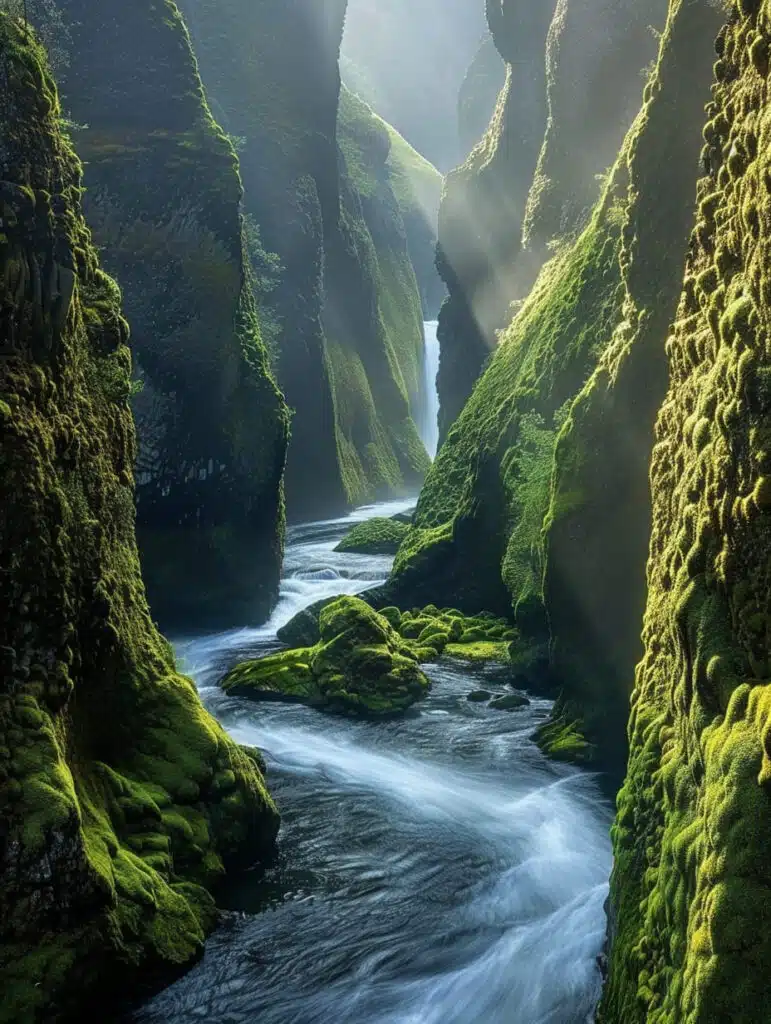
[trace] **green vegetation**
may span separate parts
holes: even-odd
[[[132,334],[135,373],[145,384],[133,405],[138,431],[138,534],[153,612],[165,623],[223,625],[266,618],[277,596],[284,531],[282,477],[288,433],[288,411],[275,383],[259,324],[241,211],[242,187],[233,144],[211,116],[182,18],[173,2],[124,4],[106,0],[95,9],[89,0],[70,0],[66,6],[72,59],[63,79],[64,99],[76,120],[86,125],[75,133],[79,153],[86,162],[86,213],[107,268],[120,281]],[[262,295],[275,289],[275,263],[252,226],[249,247]],[[127,38],[152,39],[153,46],[127,47]],[[275,314],[268,317],[271,344],[275,344]]]
[[[587,753],[620,779],[625,763],[625,733],[631,677],[639,649],[639,625],[644,599],[644,570],[650,519],[646,469],[653,444],[653,422],[666,385],[665,357],[660,339],[676,307],[693,204],[693,166],[700,144],[701,109],[708,94],[710,38],[718,19],[678,5],[663,38],[660,58],[645,92],[645,100],[584,232],[555,251],[510,325],[438,455],[421,494],[412,527],[398,553],[389,587],[397,604],[429,600],[438,594],[468,612],[481,606],[514,616],[526,647],[550,645],[548,670],[530,681],[563,695],[555,711],[584,737]],[[665,202],[655,185],[666,167],[669,184]]]
[[[519,634],[509,621],[487,612],[469,616],[454,608],[439,609],[434,604],[422,608],[414,608],[405,612],[394,606],[381,607],[379,613],[401,637],[422,662],[431,662],[442,656],[456,657],[471,661],[500,661],[514,666],[518,648]],[[279,639],[288,644],[310,646],[318,642],[320,635],[320,615],[330,602],[328,598],[302,611],[279,631]]]
[[[102,271],[81,211],[81,167],[61,129],[61,108],[41,47],[21,24],[0,13],[3,89],[0,95],[0,218],[0,307],[3,341],[0,381],[0,814],[3,824],[0,851],[0,1021],[17,1024],[85,1015],[110,1016],[110,1000],[140,979],[167,977],[197,958],[216,915],[209,889],[229,866],[257,862],[270,854],[279,821],[256,758],[233,743],[201,705],[192,682],[177,674],[169,646],[155,630],[147,607],[135,542],[133,468],[136,445],[130,409],[131,363],[118,286]]]
[[[322,609],[319,618],[320,640],[313,647],[290,650],[239,665],[226,676],[222,684],[227,692],[255,699],[269,699],[305,703],[334,713],[378,718],[400,713],[427,694],[430,684],[419,668],[417,657],[385,618],[357,598],[343,597],[328,604]]]
[[[429,467],[413,418],[421,398],[422,320],[421,295],[410,258],[411,230],[406,223],[429,191],[439,192],[438,175],[403,143],[393,146],[388,126],[344,89],[340,96],[337,60],[346,4],[340,0],[324,0],[328,33],[318,36],[318,3],[302,0],[291,11],[274,0],[183,0],[208,93],[225,128],[238,139],[248,221],[259,230],[260,250],[271,255],[266,322],[277,376],[294,414],[286,474],[287,504],[293,516],[334,514],[349,506],[415,490]]]
[[[392,519],[380,518],[373,518],[355,526],[337,546],[334,551],[368,554],[395,554],[408,530],[407,524]]]
[[[766,1018],[771,995],[771,946],[765,912],[771,890],[769,778],[769,617],[768,556],[771,534],[769,514],[768,344],[770,237],[768,233],[770,154],[765,116],[769,5],[737,0],[718,42],[712,102],[708,105],[698,211],[679,309],[666,345],[671,380],[658,420],[651,469],[653,509],[643,658],[638,669],[632,701],[629,767],[613,832],[615,865],[610,893],[614,938],[600,1020],[633,1024],[753,1022]]]

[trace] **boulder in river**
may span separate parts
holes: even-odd
[[[530,705],[530,700],[525,696],[518,694],[507,694],[491,700],[489,707],[502,711],[511,712],[519,710]]]
[[[323,607],[319,617],[320,639],[314,646],[292,649],[238,665],[223,680],[222,686],[227,692],[259,700],[273,700],[307,704],[340,714],[379,718],[401,713],[425,696],[430,688],[429,680],[419,668],[417,656],[385,619],[357,597],[343,597]]]
[[[335,552],[343,552],[376,555],[395,555],[409,528],[407,523],[388,518],[374,518],[358,524],[351,530],[335,548]]]

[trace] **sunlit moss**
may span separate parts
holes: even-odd
[[[765,226],[769,207],[769,122],[765,81],[758,75],[758,37],[768,41],[771,11],[767,2],[731,2],[729,23],[717,41],[718,61],[703,156],[706,175],[699,187],[700,204],[679,311],[666,344],[670,374],[669,389],[658,420],[652,462],[653,520],[643,658],[637,671],[630,727],[631,755],[613,832],[615,866],[611,889],[613,932],[609,978],[600,1014],[603,1022],[710,1024],[725,1021],[747,1024],[764,1019],[771,996],[771,948],[765,916],[771,889],[771,805],[769,801],[769,602],[768,553],[771,540],[767,501],[769,395],[767,389],[769,290],[769,236],[745,210],[756,209]]]

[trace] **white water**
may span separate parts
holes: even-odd
[[[213,685],[233,662],[275,645],[275,630],[300,608],[327,594],[357,592],[384,579],[390,559],[337,554],[331,550],[353,521],[406,508],[397,503],[360,510],[348,519],[297,527],[291,530],[281,602],[265,628],[192,639],[178,645],[186,670],[194,673],[207,703],[237,739],[265,750],[270,784],[283,815],[279,862],[266,876],[240,880],[228,897],[230,907],[262,912],[231,915],[208,943],[205,958],[195,969],[144,1007],[133,1019],[151,1024],[180,1024],[205,1019],[211,1024],[534,1024],[584,1024],[591,1019],[601,983],[595,960],[602,948],[605,925],[603,908],[610,865],[607,809],[589,775],[546,761],[529,737],[550,711],[548,701],[536,700],[522,712],[507,714],[465,700],[469,690],[480,686],[505,693],[507,681],[497,672],[447,662],[430,668],[434,691],[418,709],[398,720],[375,724],[332,718],[303,707],[251,703],[225,696]]]
[[[424,405],[419,426],[421,438],[425,447],[432,459],[436,456],[438,445],[438,425],[439,401],[436,381],[439,368],[440,349],[437,335],[438,321],[430,321],[424,323]]]

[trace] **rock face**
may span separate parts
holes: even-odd
[[[699,209],[677,318],[666,345],[671,381],[658,421],[652,464],[653,523],[644,632],[645,653],[637,674],[630,727],[631,753],[614,832],[615,865],[611,897],[613,927],[609,977],[601,1014],[602,1022],[748,1022],[765,1019],[771,998],[771,950],[766,919],[771,881],[768,852],[771,847],[769,656],[769,552],[771,548],[769,341],[771,235],[768,228],[771,138],[767,102],[771,13],[768,3],[731,2],[729,24],[718,38],[713,99],[708,108]]]
[[[294,414],[286,480],[289,515],[295,519],[336,513],[349,505],[414,489],[428,466],[412,417],[421,344],[421,301],[408,253],[405,227],[389,176],[389,134],[381,122],[349,103],[343,109],[340,150],[337,131],[340,84],[338,60],[346,0],[217,0],[185,0],[184,4],[207,89],[227,130],[239,137],[246,206],[267,251],[276,253],[282,267],[271,299],[280,328],[277,344],[277,374]]]
[[[81,168],[60,128],[61,108],[40,47],[20,24],[0,13],[0,217],[0,730],[0,1021],[19,1024],[42,1020],[110,1017],[109,1000],[130,985],[178,971],[200,954],[205,933],[214,923],[214,903],[207,890],[229,864],[258,860],[271,850],[279,820],[255,760],[235,745],[205,712],[190,681],[177,675],[169,646],[157,633],[148,614],[135,540],[133,468],[136,446],[130,407],[131,363],[118,286],[102,271],[81,211]]]
[[[419,151],[444,172],[448,171],[462,159],[458,143],[456,100],[465,74],[485,29],[484,0],[423,0],[418,4],[405,0],[349,0],[342,54],[343,79],[350,88],[361,96],[402,134]]]
[[[493,41],[507,65],[506,82],[486,136],[461,168],[449,176],[440,214],[439,269],[450,293],[440,315],[440,435],[444,438],[466,402],[484,364],[496,344],[496,333],[510,323],[513,304],[525,299],[552,246],[571,240],[586,223],[602,187],[597,178],[609,170],[639,105],[644,68],[656,55],[656,39],[651,26],[662,27],[666,16],[667,0],[562,0],[533,4],[518,0],[488,0],[487,11]]]
[[[481,42],[468,69],[460,90],[458,102],[458,126],[462,159],[466,159],[471,151],[486,133],[500,93],[506,83],[506,67],[496,47],[492,36],[488,31]]]
[[[153,613],[165,622],[217,626],[265,618],[276,598],[283,545],[284,514],[281,484],[287,441],[287,411],[268,366],[246,264],[240,207],[242,192],[234,150],[209,113],[185,27],[174,2],[60,0],[70,35],[70,59],[64,82],[65,103],[75,121],[88,127],[76,131],[76,144],[86,163],[87,213],[108,269],[117,276],[125,294],[137,375],[143,387],[132,403],[138,426],[138,532]],[[141,47],[126,44],[127,39],[143,41]]]
[[[532,292],[507,332],[440,452],[419,500],[414,525],[396,558],[390,596],[401,606],[440,598],[468,611],[484,608],[504,614],[513,610],[519,627],[536,649],[547,642],[563,694],[555,718],[571,733],[577,720],[590,743],[600,736],[603,765],[620,777],[625,759],[624,730],[631,676],[639,651],[639,625],[645,598],[644,565],[650,518],[647,477],[655,415],[666,389],[666,362],[661,340],[676,309],[695,198],[694,174],[711,72],[711,42],[719,26],[719,16],[707,3],[675,7],[643,105],[586,229],[544,267]]]

